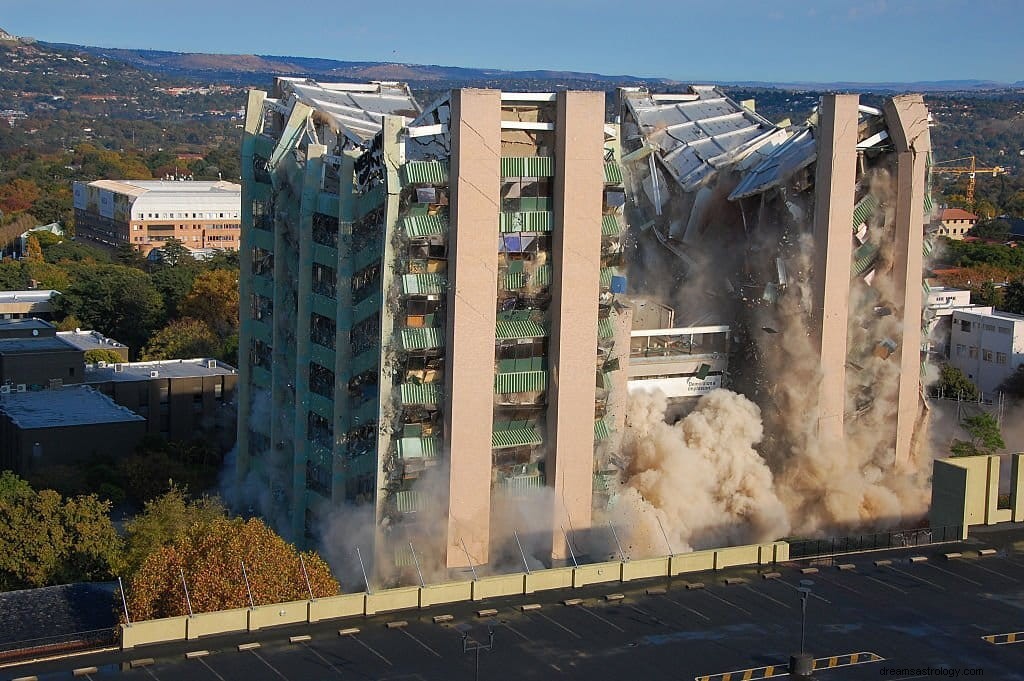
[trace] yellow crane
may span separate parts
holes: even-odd
[[[973,205],[974,201],[976,182],[976,175],[980,173],[985,175],[990,174],[994,177],[1007,171],[1002,166],[996,166],[989,168],[981,167],[977,167],[976,160],[976,156],[972,156],[957,158],[937,163],[932,166],[932,173],[954,174],[957,175],[968,174],[968,182],[966,198],[968,202]],[[945,164],[954,163],[963,161],[969,161],[969,165],[942,167]]]

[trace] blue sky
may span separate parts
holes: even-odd
[[[0,26],[12,33],[54,42],[198,52],[251,53],[511,69],[550,69],[665,77],[688,81],[902,81],[963,79],[1024,80],[1024,0],[727,0],[723,2],[680,0],[385,0],[381,1],[309,0],[0,0]]]

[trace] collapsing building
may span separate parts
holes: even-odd
[[[611,517],[630,468],[617,449],[633,394],[654,388],[683,401],[729,384],[764,405],[796,407],[776,373],[786,371],[786,353],[811,352],[816,375],[816,437],[842,440],[847,416],[874,417],[875,382],[858,377],[877,370],[860,355],[897,367],[895,452],[907,459],[918,407],[921,231],[927,130],[921,98],[897,98],[882,111],[857,106],[856,96],[829,97],[808,125],[780,128],[709,87],[669,96],[629,89],[620,92],[621,126],[605,124],[602,93],[506,93],[493,90],[455,90],[423,109],[398,83],[328,84],[281,78],[274,93],[250,92],[243,146],[242,346],[250,352],[241,368],[238,479],[293,538],[313,541],[334,518],[346,518],[345,552],[375,559],[374,572],[385,577],[398,570],[499,569],[506,560],[547,563],[573,557],[573,537]],[[781,422],[771,443],[793,448],[794,431]],[[373,509],[355,519],[350,508]]]

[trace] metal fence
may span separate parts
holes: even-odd
[[[116,633],[113,627],[95,630],[85,631],[17,641],[0,642],[0,661],[10,660],[33,655],[65,652],[114,644]]]
[[[789,554],[791,559],[831,556],[873,550],[907,547],[923,546],[942,543],[960,541],[962,537],[962,526],[941,526],[935,527],[900,530],[848,536],[789,541]]]

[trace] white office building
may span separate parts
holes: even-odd
[[[950,354],[950,363],[961,370],[979,389],[988,395],[996,394],[1001,383],[1013,373],[1024,361],[1024,316],[994,310],[987,307],[976,308],[954,311],[952,317],[952,332]]]

